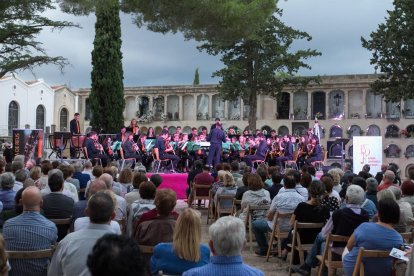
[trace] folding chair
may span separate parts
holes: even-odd
[[[252,161],[252,171],[253,173],[255,169],[258,168],[259,165],[266,162],[267,157],[268,153],[268,150],[267,150],[263,159],[259,159]]]
[[[153,148],[153,172],[158,173],[160,169],[162,164],[164,163],[165,165],[168,164],[169,161],[171,164],[172,171],[175,172],[175,169],[173,165],[173,161],[172,160],[167,158],[165,159],[160,159],[159,154],[159,149],[157,148]]]
[[[51,258],[56,248],[56,246],[50,247],[52,248],[47,249],[32,251],[6,251],[9,260],[10,259],[18,259],[22,260],[29,259],[38,259]]]
[[[237,200],[235,197],[233,200],[232,215],[235,216],[236,216],[236,215],[239,209],[240,210],[241,208],[241,200]]]
[[[299,232],[300,229],[317,229],[321,230],[324,225],[324,223],[301,223],[297,221],[296,220],[294,224],[293,237],[291,246],[291,250],[289,264],[289,276],[292,274],[292,268],[295,249],[299,253],[300,265],[304,264],[304,251],[308,251],[312,248],[313,244],[314,243],[308,244],[302,244]]]
[[[266,261],[268,261],[270,256],[271,251],[273,247],[273,242],[275,238],[277,239],[278,255],[279,256],[283,255],[282,254],[282,249],[281,247],[282,243],[282,239],[287,238],[289,233],[289,231],[281,231],[280,226],[280,220],[283,219],[290,219],[293,213],[281,213],[277,211],[275,215],[274,215],[272,232],[270,238],[269,245],[266,257]]]
[[[365,274],[364,267],[363,258],[390,258],[389,254],[390,252],[391,251],[375,250],[366,250],[362,247],[360,247],[356,261],[353,273],[353,276],[364,276]]]
[[[293,154],[293,158],[294,159],[285,161],[285,170],[289,167],[291,167],[293,169],[298,170],[297,161],[298,156],[299,152],[298,150],[295,150]]]
[[[83,147],[83,152],[85,159],[89,160],[90,159],[88,154],[87,147]],[[91,158],[92,161],[95,161],[93,160],[97,161],[99,165],[102,165],[101,159],[99,158]]]
[[[235,197],[235,195],[217,195],[216,209],[215,216],[216,219],[220,218],[223,215],[231,215],[233,211],[233,206],[232,204]],[[230,201],[231,205],[229,207],[225,208],[221,207],[223,204],[224,203],[229,203]]]
[[[317,171],[322,171],[324,164],[327,158],[328,151],[323,151],[323,159],[320,161],[316,161],[312,162],[312,166],[314,166]]]
[[[136,159],[134,158],[124,158],[124,153],[122,147],[121,147],[119,151],[120,152],[121,160],[118,161],[122,161],[122,163],[120,167],[120,170],[118,171],[122,171],[127,160],[128,161],[132,161],[134,167],[136,163]]]
[[[270,205],[250,205],[250,204],[245,208],[249,208],[247,210],[247,218],[246,216],[247,221],[246,225],[247,225],[249,233],[249,246],[250,252],[253,252],[253,241],[252,224],[253,220],[252,217],[254,213],[254,212],[263,211],[268,211],[270,207]]]
[[[349,237],[347,236],[343,236],[339,235],[329,234],[326,240],[325,247],[322,255],[318,255],[317,258],[320,262],[318,273],[319,276],[322,276],[323,274],[324,267],[326,266],[328,270],[328,276],[331,276],[336,274],[336,270],[343,267],[341,259],[337,260],[333,260],[332,255],[332,250],[331,242],[340,242],[347,243],[349,239]]]

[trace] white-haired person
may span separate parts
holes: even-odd
[[[321,255],[327,236],[331,233],[336,235],[351,236],[355,229],[362,223],[370,221],[368,212],[361,208],[361,206],[365,199],[365,192],[360,186],[354,185],[350,185],[347,189],[345,203],[346,201],[346,206],[333,212],[328,221],[317,236],[313,244],[311,251],[309,251],[304,264],[300,266],[296,265],[292,267],[293,271],[301,275],[310,275],[311,268],[318,265],[317,255]],[[338,260],[342,259],[340,258],[346,243],[337,243],[328,245],[332,247],[332,257]]]
[[[156,274],[160,271],[169,275],[181,275],[183,272],[192,268],[199,267],[208,264],[210,259],[210,251],[208,246],[204,244],[201,244],[201,216],[200,212],[191,208],[186,208],[179,216],[174,229],[173,238],[172,243],[160,243],[156,245],[150,263],[151,269],[151,273]]]
[[[194,275],[201,276],[220,275],[237,276],[241,275],[248,276],[264,275],[264,273],[258,269],[245,264],[243,262],[241,254],[243,248],[246,242],[245,235],[246,237],[245,226],[242,220],[238,218],[230,216],[222,217],[210,226],[209,231],[210,240],[209,241],[209,246],[213,256],[210,259],[210,263],[201,267],[191,269],[183,273],[183,276],[190,276]]]

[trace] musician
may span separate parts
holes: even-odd
[[[98,158],[101,160],[103,168],[107,166],[108,160],[107,156],[103,154],[103,146],[99,143],[97,134],[94,130],[89,133],[89,138],[87,139],[85,144],[86,146],[87,153],[89,158],[93,160],[94,158]]]
[[[308,143],[307,136],[302,136],[300,139],[298,154],[297,160],[297,164],[298,168],[301,168],[305,163],[308,153],[308,147],[307,149]]]
[[[213,127],[210,133],[207,137],[206,140],[210,142],[210,147],[208,156],[207,161],[207,165],[211,166],[212,164],[215,168],[215,166],[220,163],[220,156],[222,148],[222,143],[226,143],[226,138],[220,121],[217,121],[218,118],[216,118],[216,125],[214,129]]]
[[[119,133],[116,134],[115,141],[118,141],[122,143],[125,139],[125,133],[127,129],[125,126],[122,126]]]
[[[283,139],[284,144],[283,147],[283,154],[280,156],[275,158],[275,160],[276,166],[280,166],[282,168],[284,167],[284,163],[289,160],[293,160],[293,145],[291,141],[291,137],[287,135],[285,135]]]
[[[191,130],[191,132],[188,136],[189,140],[192,141],[194,140],[192,138],[195,136],[197,136],[198,132],[197,128],[193,127]]]
[[[132,133],[133,135],[133,140],[136,141],[138,140],[140,133],[140,129],[137,123],[137,121],[136,119],[132,119],[129,126],[126,129],[126,131],[128,131]]]
[[[169,163],[166,169],[169,170],[173,170],[176,168],[179,161],[179,157],[174,154],[174,152],[173,148],[169,145],[169,141],[167,140],[169,136],[169,134],[168,130],[164,129],[163,129],[160,135],[157,139],[154,148],[158,148],[159,153],[159,157],[162,161],[164,159],[168,159],[172,160],[173,166],[172,164],[173,168]]]
[[[177,126],[176,129],[176,130],[175,134],[179,134],[177,135],[180,136],[182,132],[182,130],[181,126]]]
[[[317,161],[321,161],[322,159],[322,150],[318,140],[316,138],[312,138],[311,141],[311,145],[310,149],[308,153],[308,157],[306,160],[306,164],[308,165],[312,165],[312,162]]]
[[[141,155],[139,153],[140,151],[138,146],[134,141],[133,139],[134,137],[133,133],[132,133],[128,131],[128,132],[125,133],[125,138],[123,142],[122,147],[125,159],[134,158],[135,158],[136,162],[141,161],[142,159]]]
[[[75,112],[74,117],[70,122],[70,131],[72,135],[79,135],[81,134],[80,129],[79,120],[80,114]],[[70,153],[71,159],[75,159],[76,157],[76,151],[75,147],[71,146],[73,145],[71,143],[70,149]]]
[[[202,127],[202,129],[201,134],[205,137],[207,137],[208,133],[207,135],[207,128],[206,127]]]
[[[102,145],[104,152],[108,157],[112,162],[115,158],[114,152],[111,146],[112,146],[112,140],[110,136],[107,136],[102,143]]]
[[[153,128],[151,127],[149,127],[147,133],[147,138],[152,139],[154,139],[156,136]]]
[[[253,155],[249,155],[245,156],[245,159],[246,165],[251,167],[253,163],[253,161],[258,160],[263,160],[266,158],[267,148],[268,150],[267,143],[267,142],[263,134],[261,133],[260,133],[256,136],[258,144],[254,146],[257,148],[256,153]]]
[[[270,138],[273,140],[271,141],[275,141],[277,139],[276,130],[274,129],[272,129],[270,133]]]
[[[215,118],[215,123],[211,125],[210,133],[214,128],[216,128],[219,123],[221,127],[221,125],[220,118]]]

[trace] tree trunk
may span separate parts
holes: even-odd
[[[257,130],[256,129],[257,111],[257,96],[255,91],[250,91],[249,99],[250,109],[249,115],[248,118],[248,128],[253,131]]]

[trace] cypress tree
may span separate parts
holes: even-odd
[[[195,73],[193,84],[194,85],[199,85],[200,83],[199,77],[199,73],[198,68],[196,68]]]
[[[118,131],[120,126],[124,124],[123,112],[125,107],[125,103],[123,93],[124,88],[123,83],[123,73],[122,62],[120,16],[119,18],[120,8],[118,0],[100,0],[96,7],[96,17],[94,47],[92,54],[92,65],[91,82],[92,80],[90,99],[92,115],[91,121],[91,125],[95,130],[100,131],[104,130],[108,133],[114,133]]]

